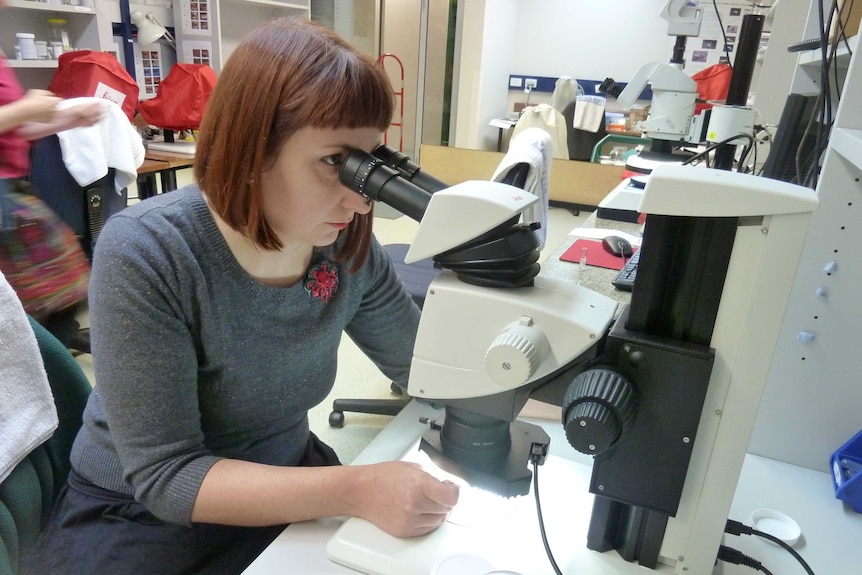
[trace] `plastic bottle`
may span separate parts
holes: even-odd
[[[50,59],[47,41],[39,41],[35,41],[35,45],[37,53],[38,60],[46,60]]]
[[[20,52],[22,60],[37,60],[38,56],[35,44],[35,35],[31,33],[16,33],[17,43],[16,54]]]
[[[64,53],[64,48],[62,42],[56,41],[50,41],[49,44],[48,50],[50,58],[56,60]]]

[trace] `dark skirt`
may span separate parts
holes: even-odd
[[[187,574],[229,575],[241,573],[281,532],[287,525],[263,527],[243,527],[198,523],[189,527],[165,522],[157,518],[131,497],[106,490],[94,485],[73,471],[61,493],[46,527],[23,561],[21,575],[116,574],[154,575]],[[339,465],[338,457],[332,449],[311,434],[300,466]]]

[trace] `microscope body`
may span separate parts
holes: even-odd
[[[683,166],[661,166],[651,174],[638,211],[647,215],[638,273],[630,305],[621,307],[605,296],[541,275],[529,242],[529,225],[518,224],[518,211],[536,199],[519,190],[467,183],[440,191],[422,208],[419,235],[407,260],[433,256],[446,270],[431,284],[420,323],[408,387],[409,394],[443,404],[447,412],[425,432],[420,447],[440,466],[467,479],[470,483],[509,497],[529,492],[529,464],[542,464],[547,450],[547,435],[539,428],[514,420],[529,397],[561,405],[567,439],[574,448],[594,456],[590,490],[595,496],[586,547],[601,552],[614,550],[627,561],[673,573],[708,573],[712,569],[758,407],[811,212],[817,207],[817,195],[808,188],[743,174]],[[453,206],[469,205],[474,212],[458,214],[456,221],[476,225],[475,240],[447,234]],[[484,202],[505,207],[484,209]]]

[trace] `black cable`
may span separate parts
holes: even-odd
[[[820,64],[819,93],[815,108],[816,112],[810,120],[797,149],[796,160],[796,175],[795,182],[816,189],[822,157],[828,143],[831,130],[834,125],[833,108],[840,102],[842,89],[838,58],[838,47],[843,42],[848,52],[852,54],[845,32],[846,21],[842,20],[842,15],[849,13],[844,11],[851,10],[854,0],[850,0],[840,6],[837,0],[832,1],[827,18],[822,1],[818,3],[818,19],[820,42]],[[802,160],[803,144],[809,140],[813,132],[814,137],[811,155],[813,167],[806,173],[802,173]],[[829,41],[829,31],[834,28],[833,38]],[[835,96],[835,103],[833,103],[833,92]],[[834,93],[831,85],[834,84]]]
[[[563,575],[555,560],[547,539],[540,502],[538,478],[538,465],[535,458],[531,458],[531,462],[533,467],[533,487],[539,526],[542,540],[546,553],[554,571],[558,575]]]
[[[766,575],[772,575],[772,573],[758,561],[751,557],[733,548],[724,545],[720,545],[717,557],[717,559],[726,563],[746,566],[762,572]]]
[[[729,137],[719,142],[713,143],[704,150],[686,159],[681,165],[687,165],[703,157],[708,157],[708,154],[720,146],[728,144],[728,143],[740,138],[746,138],[749,142],[749,146],[754,145],[754,137],[749,134],[741,133],[737,135]]]
[[[725,528],[725,533],[738,536],[742,534],[749,535],[755,535],[762,538],[767,539],[780,546],[793,556],[801,565],[808,575],[814,575],[813,571],[806,561],[792,547],[782,540],[768,533],[763,532],[733,520],[728,519]]]
[[[716,0],[712,0],[712,2],[717,20],[721,30],[724,43],[724,52],[728,61],[728,65],[733,71],[733,68],[730,56],[730,52],[728,49],[728,43],[725,29],[721,18]]]

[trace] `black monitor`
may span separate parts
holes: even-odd
[[[828,129],[819,122],[818,113],[818,95],[807,96],[798,94],[790,94],[787,99],[779,121],[777,130],[761,175],[770,178],[803,185],[813,186],[816,181],[816,171],[819,167],[819,156],[828,137]]]

